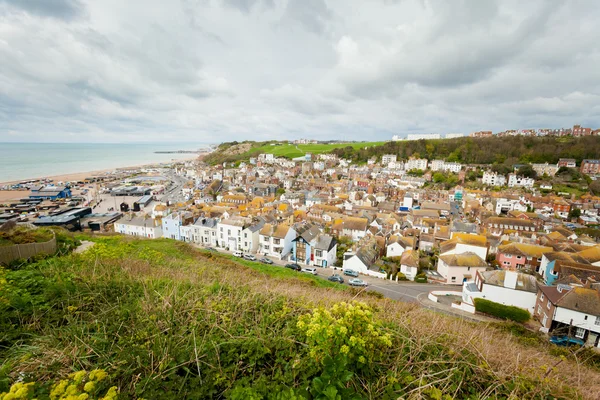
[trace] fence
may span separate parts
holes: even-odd
[[[8,246],[0,246],[0,264],[6,265],[15,260],[20,259],[28,259],[39,254],[52,254],[57,251],[56,237],[47,242],[37,243],[19,244]]]

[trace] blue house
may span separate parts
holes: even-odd
[[[314,240],[320,233],[320,229],[315,225],[311,226],[307,225],[297,230],[298,236],[292,242],[292,259],[296,261],[296,263],[301,264],[310,265],[314,257],[313,253],[312,244]]]
[[[58,199],[71,198],[71,193],[70,188],[61,186],[45,186],[40,187],[35,187],[31,189],[31,193],[29,196],[30,199],[57,200]]]

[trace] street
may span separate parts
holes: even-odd
[[[409,281],[399,282],[392,281],[361,275],[358,278],[368,283],[367,290],[379,292],[388,298],[408,302],[418,302],[417,297],[421,294],[425,295],[433,290],[453,290],[448,287],[443,285],[414,283]],[[319,278],[326,279],[334,274],[342,275],[344,279],[344,285],[348,285],[348,281],[353,277],[343,275],[341,268],[330,268],[316,267]],[[275,259],[271,257],[265,257],[273,261],[272,267],[283,267],[290,262]],[[232,252],[219,248],[217,252],[231,255]],[[193,245],[201,249],[206,249],[199,245]],[[263,258],[261,255],[256,255],[257,259]],[[302,267],[309,267],[308,264]]]

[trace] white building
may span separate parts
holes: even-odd
[[[474,306],[474,298],[481,298],[505,305],[509,306],[513,306],[525,309],[533,313],[536,301],[537,293],[537,283],[535,277],[531,275],[509,270],[496,270],[490,271],[477,272],[473,281],[466,282],[463,288],[463,302]]]
[[[259,232],[259,245],[258,252],[267,256],[273,257],[278,259],[282,259],[288,255],[291,251],[293,246],[293,241],[296,237],[296,231],[290,226],[283,224],[277,225],[269,224],[265,224]]]
[[[472,279],[478,271],[482,272],[485,271],[488,266],[485,260],[475,253],[467,252],[468,253],[456,254],[440,255],[438,261],[437,271],[443,276],[447,284],[462,284],[467,281]]]
[[[131,217],[125,217],[114,223],[115,232],[122,234],[134,236],[143,237],[154,239],[162,237],[162,225],[156,220],[151,218],[137,217],[129,218]]]
[[[223,248],[229,248],[230,251],[238,250],[242,250],[242,232],[247,225],[247,221],[241,218],[233,218],[220,221],[217,225],[217,246]]]
[[[431,171],[440,171],[444,169],[445,162],[442,160],[432,160],[430,163],[430,167]]]
[[[419,159],[411,158],[406,162],[405,169],[408,170],[412,170],[414,169],[426,171],[428,164],[428,160],[426,159]]]
[[[506,177],[502,175],[492,172],[486,171],[483,175],[482,182],[483,184],[491,186],[505,186],[506,184]]]
[[[201,217],[197,219],[194,223],[187,226],[181,226],[182,236],[186,230],[192,231],[185,236],[191,236],[191,241],[195,243],[210,247],[217,247],[217,229],[218,219]]]
[[[382,165],[388,165],[389,163],[396,162],[397,160],[397,155],[393,154],[385,154],[387,155],[383,155],[381,161]]]
[[[508,186],[511,187],[517,187],[532,188],[535,182],[534,178],[529,178],[521,176],[517,176],[516,174],[512,173],[508,175]]]
[[[444,163],[443,168],[444,171],[448,171],[454,173],[458,173],[460,172],[462,168],[462,164],[454,162],[450,162],[448,163]]]
[[[449,133],[445,135],[445,139],[447,139],[460,138],[466,136],[462,133]]]
[[[498,215],[507,213],[514,210],[523,212],[527,212],[527,206],[521,202],[521,200],[501,198],[496,199],[495,213]]]
[[[407,140],[419,140],[423,139],[427,140],[432,139],[440,139],[442,138],[440,134],[432,133],[428,133],[430,134],[408,134],[407,136]]]

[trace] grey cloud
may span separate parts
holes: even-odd
[[[31,14],[37,15],[45,17],[50,17],[62,19],[70,19],[80,15],[83,11],[83,4],[78,0],[0,0],[0,4],[5,4],[22,10]]]
[[[543,126],[569,126],[578,123],[600,128],[600,44],[595,41],[600,4],[594,2],[498,1],[386,0],[367,2],[356,0],[182,0],[178,3],[150,0],[22,1],[0,0],[0,140],[53,140],[110,141],[195,140],[204,141],[307,137],[339,139],[388,139],[391,135],[409,132],[461,132]]]

